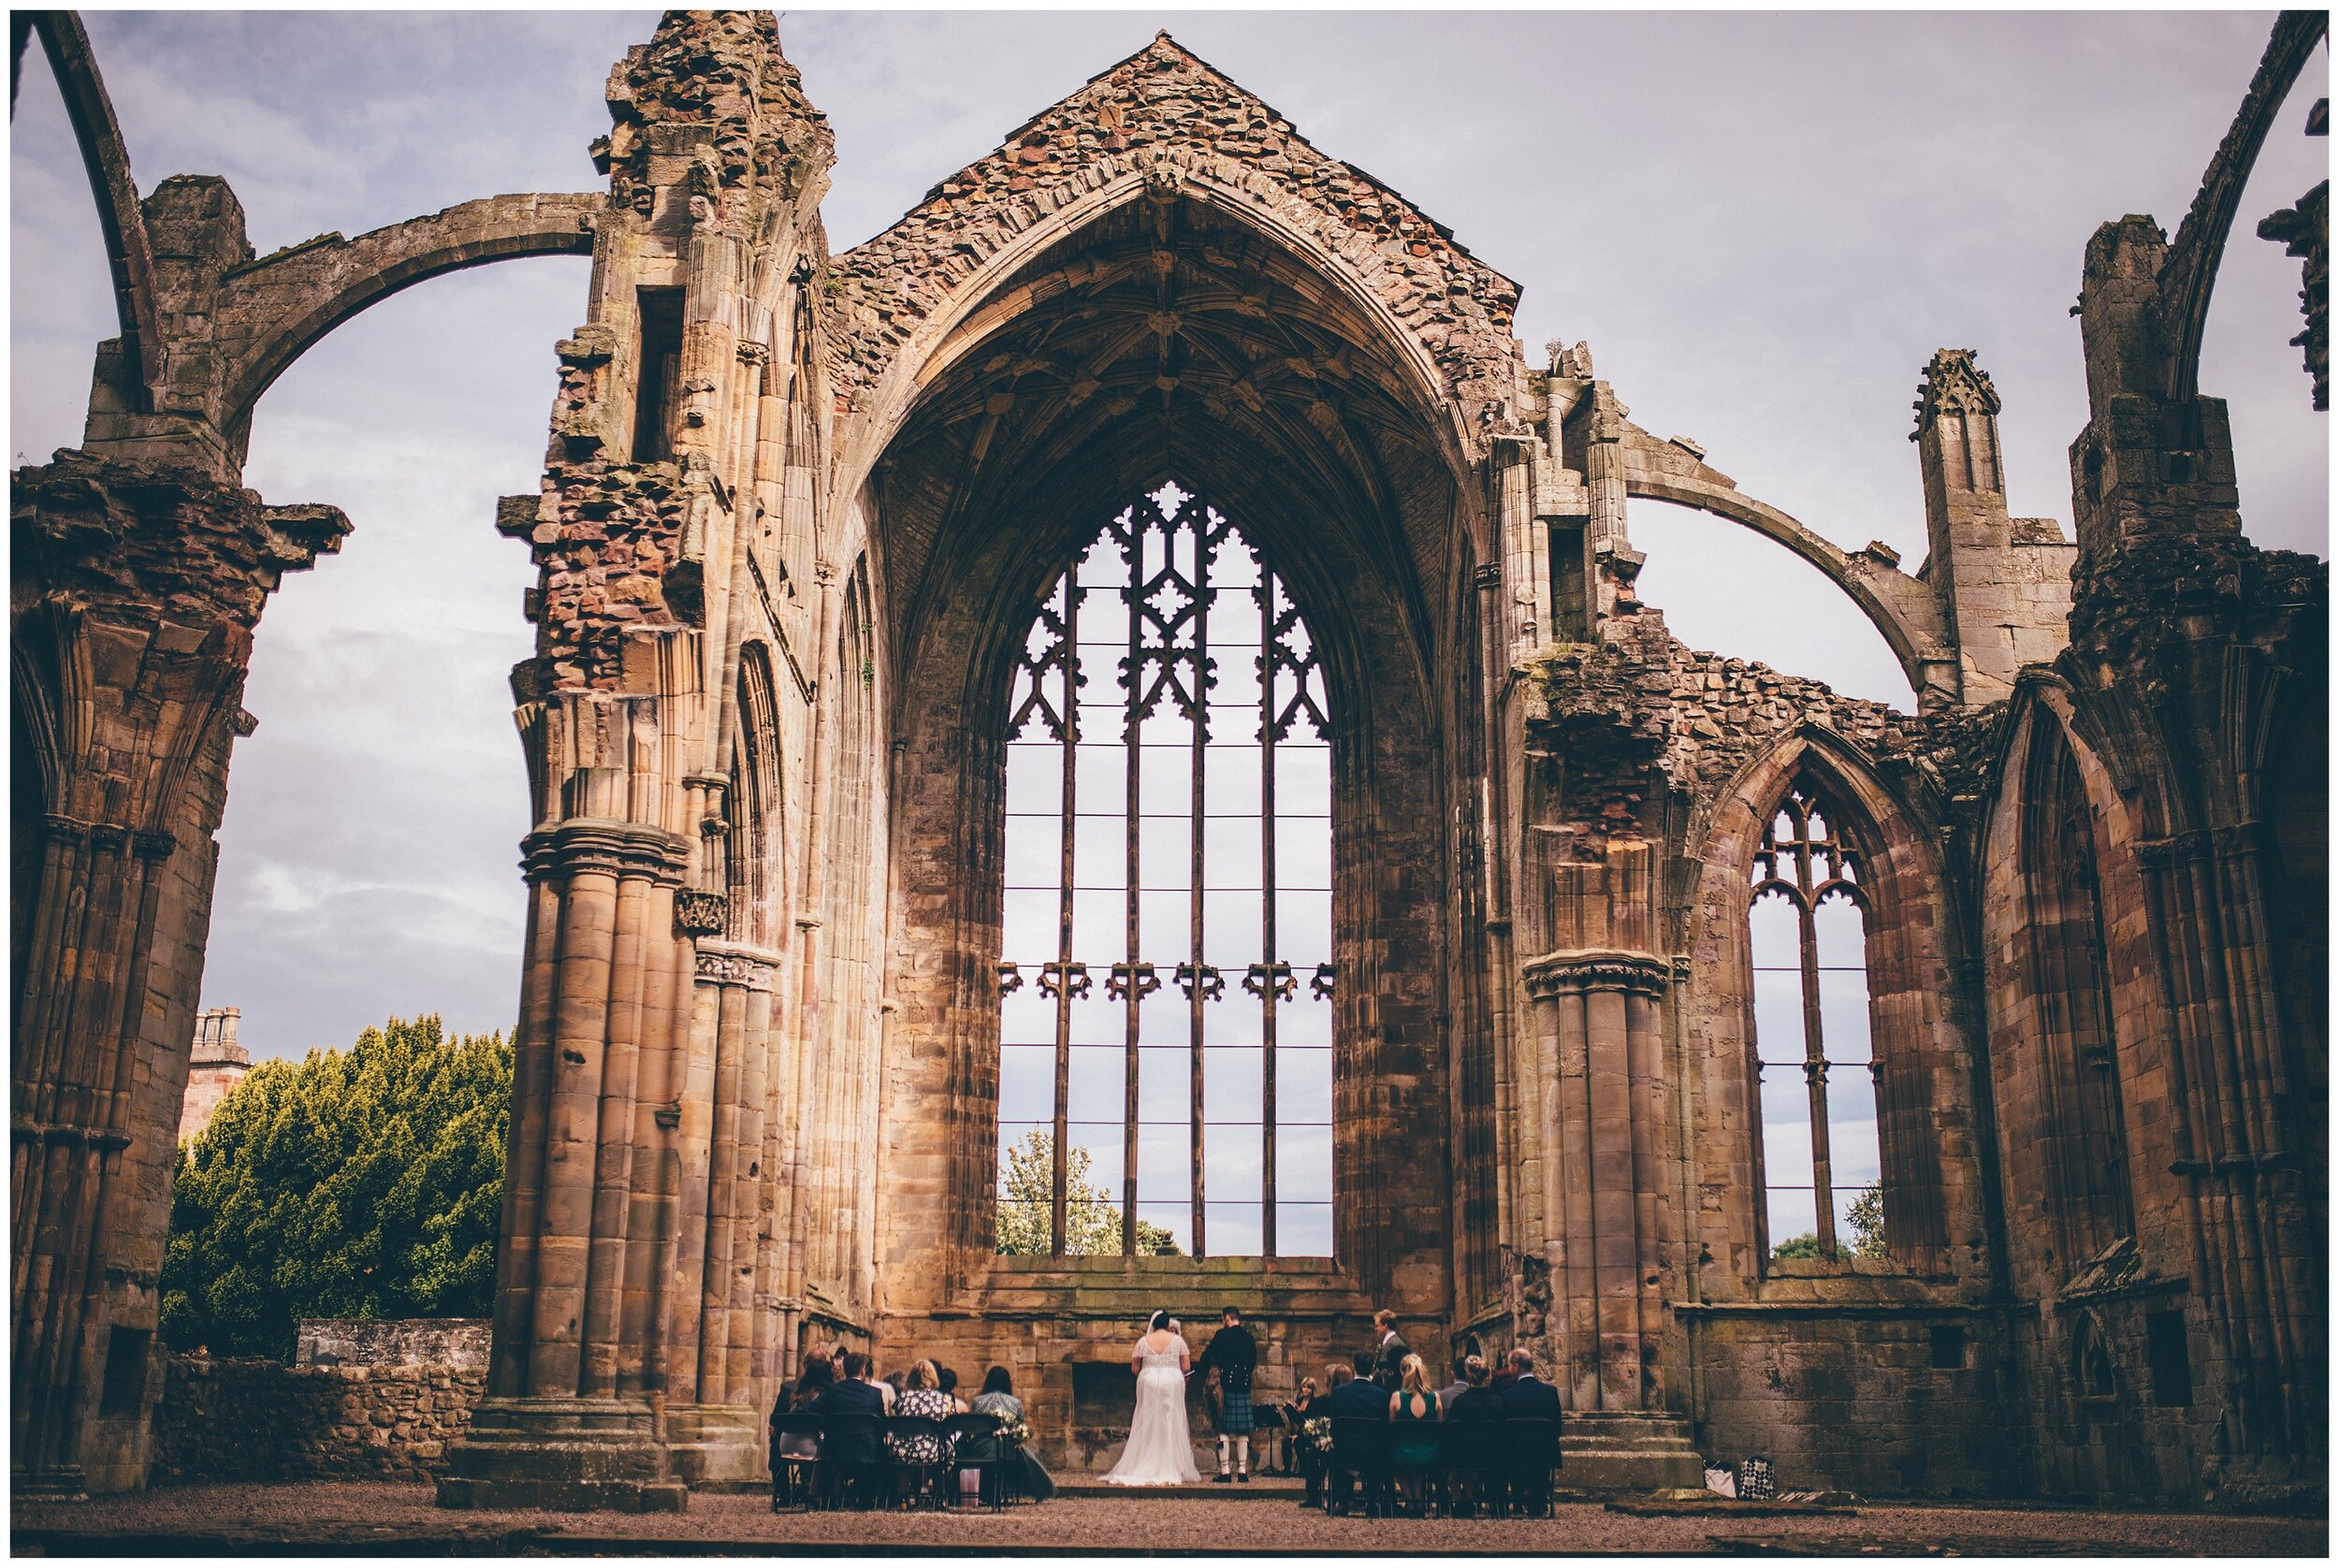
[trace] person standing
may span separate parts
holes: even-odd
[[[1156,1312],[1131,1353],[1131,1367],[1136,1375],[1136,1401],[1128,1441],[1116,1466],[1102,1478],[1107,1484],[1124,1486],[1191,1485],[1201,1479],[1194,1465],[1185,1405],[1185,1378],[1191,1368],[1191,1351],[1166,1312]]]
[[[1402,1368],[1404,1357],[1411,1353],[1409,1347],[1396,1331],[1394,1312],[1385,1308],[1375,1312],[1373,1322],[1377,1337],[1373,1379],[1386,1390],[1394,1394],[1402,1386]]]
[[[1240,1312],[1234,1305],[1222,1308],[1222,1325],[1193,1366],[1196,1372],[1216,1372],[1219,1379],[1220,1396],[1217,1485],[1232,1481],[1248,1484],[1251,1437],[1255,1427],[1252,1406],[1253,1381],[1257,1356],[1256,1340],[1242,1325]],[[1229,1474],[1229,1447],[1235,1452],[1235,1473]]]

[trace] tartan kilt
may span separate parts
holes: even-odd
[[[1252,1397],[1250,1390],[1222,1390],[1220,1410],[1217,1424],[1221,1431],[1230,1435],[1249,1435],[1254,1430]]]

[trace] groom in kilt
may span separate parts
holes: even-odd
[[[1197,1372],[1217,1372],[1221,1399],[1216,1423],[1219,1430],[1217,1483],[1248,1482],[1251,1435],[1254,1430],[1252,1404],[1253,1376],[1258,1355],[1255,1339],[1241,1324],[1241,1314],[1234,1305],[1222,1308],[1222,1327],[1207,1345],[1193,1369]],[[1229,1448],[1234,1454],[1235,1471],[1229,1474]]]

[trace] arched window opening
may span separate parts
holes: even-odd
[[[1861,878],[1861,855],[1812,780],[1799,777],[1772,813],[1753,860],[1749,925],[1767,1232],[1776,1256],[1881,1256],[1885,1252],[1876,1063],[1871,1041],[1867,959],[1868,895]]]
[[[777,722],[767,658],[759,645],[743,649],[737,690],[737,718],[733,741],[732,794],[723,850],[730,934],[735,938],[763,946],[774,946],[785,936],[778,928],[776,904],[786,885],[780,868],[780,837],[777,827],[781,778],[774,752],[777,740]]]
[[[2035,719],[2027,769],[2024,846],[2041,1046],[2044,1052],[2041,1112],[2048,1164],[2056,1186],[2066,1268],[2075,1270],[2134,1228],[2090,805],[2075,755],[2058,725],[2042,713]]]
[[[1125,508],[1046,589],[1014,673],[1008,723],[1000,1032],[998,1251],[1008,1254],[1159,1254],[1329,1256],[1332,1249],[1331,1169],[1332,1007],[1330,762],[1323,677],[1308,631],[1284,585],[1224,514],[1171,484]]]

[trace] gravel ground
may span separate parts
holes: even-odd
[[[1583,1503],[1562,1505],[1550,1520],[1373,1520],[1331,1517],[1279,1503],[1128,1498],[1065,1499],[1001,1513],[773,1515],[757,1496],[694,1496],[685,1516],[437,1510],[427,1486],[314,1483],[173,1488],[80,1504],[24,1504],[12,1508],[12,1532],[70,1531],[80,1546],[135,1551],[142,1535],[157,1549],[215,1548],[383,1546],[401,1541],[485,1546],[516,1529],[550,1532],[535,1549],[592,1551],[595,1540],[671,1544],[677,1555],[719,1548],[726,1543],[836,1546],[847,1549],[954,1547],[980,1552],[1031,1548],[1082,1551],[1323,1552],[1697,1553],[1716,1549],[1709,1536],[1728,1536],[1736,1547],[1908,1554],[1952,1547],[1962,1555],[2101,1554],[2326,1556],[2328,1521],[2056,1508],[1909,1505],[1862,1506],[1855,1516],[1641,1517]],[[47,1544],[36,1536],[13,1542],[20,1551]]]

